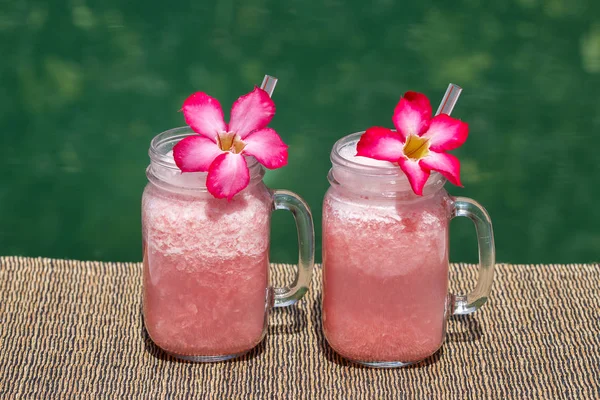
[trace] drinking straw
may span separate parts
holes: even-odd
[[[265,90],[268,94],[271,97],[277,83],[278,79],[274,77],[266,74],[261,85],[261,89]]]
[[[450,115],[463,89],[460,86],[450,83],[447,89],[438,109],[436,115],[442,113]]]

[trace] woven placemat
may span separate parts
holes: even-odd
[[[384,398],[600,398],[600,265],[498,265],[494,290],[488,304],[471,316],[453,317],[449,323],[447,340],[442,350],[422,364],[402,369],[379,370],[358,366],[344,361],[329,348],[321,332],[320,309],[321,268],[316,267],[311,292],[295,306],[273,311],[267,337],[261,345],[239,360],[212,364],[197,364],[178,361],[164,354],[152,344],[141,325],[141,264],[88,262],[10,257],[0,258],[0,398],[220,398],[224,399],[273,398],[351,399]],[[454,290],[466,291],[475,281],[476,271],[473,265],[454,264],[451,285]],[[273,280],[279,285],[292,279],[294,266],[273,264]]]

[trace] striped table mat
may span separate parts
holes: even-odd
[[[354,365],[343,360],[329,348],[321,332],[320,309],[321,269],[316,267],[311,292],[294,307],[273,311],[267,337],[261,345],[238,361],[207,364],[197,364],[177,361],[164,354],[151,343],[142,327],[141,306],[141,264],[88,262],[11,257],[0,258],[0,398],[111,398],[181,398],[260,399],[283,398],[303,399],[504,398],[600,398],[600,265],[498,265],[494,290],[488,304],[472,316],[452,317],[449,323],[447,340],[442,350],[422,364],[402,369],[378,370]],[[464,292],[475,282],[476,272],[473,265],[453,264],[451,286],[453,290]],[[279,285],[292,279],[294,267],[273,264],[273,280]]]

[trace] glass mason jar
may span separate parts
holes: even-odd
[[[149,151],[151,161],[147,171],[148,182],[142,200],[143,263],[143,311],[145,327],[152,341],[165,351],[179,358],[195,361],[219,361],[239,356],[259,344],[265,335],[270,308],[291,305],[301,298],[307,290],[311,279],[314,259],[314,232],[311,213],[303,200],[291,192],[269,190],[262,181],[264,169],[253,157],[247,158],[251,178],[249,186],[230,200],[214,198],[206,189],[206,173],[181,173],[175,164],[172,155],[172,148],[180,140],[195,133],[187,126],[160,133],[152,140]],[[299,268],[293,287],[274,288],[269,285],[269,246],[271,212],[277,209],[287,209],[295,216],[299,240]]]
[[[485,303],[492,286],[495,253],[492,228],[488,213],[472,199],[450,197],[444,189],[445,177],[433,171],[424,189],[423,196],[418,196],[413,193],[406,177],[399,167],[390,163],[355,156],[357,143],[363,131],[342,138],[335,144],[331,153],[332,168],[329,173],[330,187],[324,198],[323,213],[323,298],[322,313],[324,334],[331,347],[342,356],[353,361],[375,367],[397,367],[416,363],[435,353],[444,341],[447,317],[452,314],[467,314],[475,311]],[[479,279],[475,290],[466,296],[449,294],[448,287],[449,262],[448,253],[449,221],[456,216],[465,216],[474,221],[479,245]]]

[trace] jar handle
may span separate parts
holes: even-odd
[[[467,295],[452,295],[453,307],[453,314],[469,314],[480,308],[487,300],[491,290],[493,280],[495,261],[495,252],[494,239],[492,225],[490,218],[486,210],[478,203],[472,199],[461,197],[457,197],[453,199],[452,218],[457,217],[467,217],[473,221],[476,229],[478,243],[479,259],[479,276],[475,289]]]
[[[299,255],[298,266],[298,271],[292,287],[274,288],[274,307],[283,307],[291,305],[297,302],[307,292],[311,281],[314,264],[315,241],[314,226],[312,216],[309,208],[303,199],[294,193],[283,190],[274,190],[273,197],[274,210],[284,209],[289,211],[293,214],[296,224],[298,236]]]

